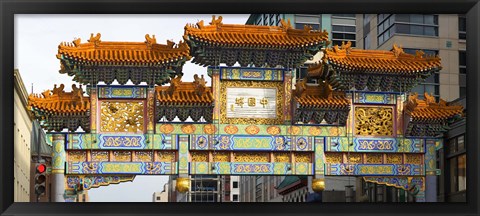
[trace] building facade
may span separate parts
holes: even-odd
[[[240,202],[282,202],[282,196],[278,192],[275,187],[286,177],[282,176],[240,176],[240,180],[239,184],[240,190],[239,189],[240,195]]]
[[[153,197],[152,202],[169,202],[169,193],[170,193],[169,189],[169,185],[167,182],[164,186],[164,189],[160,192],[155,192],[153,193]]]
[[[28,94],[18,70],[14,70],[14,202],[29,202],[31,192],[30,188],[31,170],[30,158],[31,144],[30,146],[31,138],[32,124],[33,120],[29,114],[27,108],[27,102]]]
[[[438,187],[438,202],[466,202],[467,181],[466,179],[467,159],[466,155],[467,147],[465,138],[466,126],[466,119],[464,118],[455,122],[450,125],[450,129],[444,135],[443,148],[437,150],[437,165],[442,171],[438,177],[437,175]],[[466,108],[466,97],[463,97],[451,102],[460,104]],[[465,108],[464,113],[466,116],[466,110]]]
[[[423,93],[427,92],[434,95],[437,99],[440,97],[447,101],[451,101],[465,95],[466,91],[466,20],[464,15],[452,14],[357,14],[356,40],[358,43],[357,47],[364,49],[372,49],[389,50],[395,44],[402,46],[403,50],[407,53],[415,54],[416,50],[421,50],[427,54],[432,55],[438,55],[442,60],[442,69],[437,73],[425,80],[423,84],[419,85],[412,90],[412,92],[418,92],[420,98],[423,98]]]

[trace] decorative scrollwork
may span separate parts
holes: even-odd
[[[160,151],[157,153],[158,157],[157,162],[174,162],[176,160],[175,153],[176,152],[166,151]]]
[[[406,157],[406,164],[423,164],[423,158],[421,154],[407,154]]]
[[[393,109],[385,107],[355,107],[355,134],[363,136],[377,136],[375,135],[384,136],[393,136]]]
[[[93,161],[98,162],[109,161],[109,152],[107,151],[96,151],[92,150],[91,155],[92,162]]]
[[[403,158],[402,160],[403,156],[400,154],[387,154],[386,159],[386,163],[389,164],[402,164]]]
[[[191,161],[194,162],[208,162],[208,153],[206,152],[191,152]]]
[[[234,158],[235,162],[269,162],[269,160],[270,158],[268,153],[253,153],[249,152],[251,153],[234,153]]]
[[[350,153],[348,154],[347,155],[347,163],[354,164],[362,163],[362,154],[360,153]]]
[[[383,162],[383,154],[371,153],[370,153],[366,155],[366,163],[369,164],[382,164]]]
[[[302,153],[299,152],[295,153],[295,162],[306,163],[312,163],[312,155],[309,153]]]
[[[131,161],[131,156],[132,156],[130,151],[114,151],[113,153],[114,159],[111,161],[119,161],[126,162]]]
[[[135,153],[135,161],[139,161],[144,162],[152,161],[153,157],[153,153],[150,151],[138,151],[136,152]]]
[[[68,153],[68,160],[74,162],[86,161],[86,152],[84,151],[71,151],[69,152]]]
[[[229,152],[216,152],[213,154],[213,158],[214,162],[229,162],[230,160],[230,156]]]
[[[338,164],[343,162],[343,154],[341,153],[325,153],[325,157],[326,163],[334,164]]]
[[[287,163],[290,162],[290,158],[289,153],[280,152],[278,153],[274,153],[274,162],[283,162]]]

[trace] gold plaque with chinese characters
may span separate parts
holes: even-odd
[[[284,90],[281,82],[237,81],[223,81],[221,84],[220,94],[221,92],[221,102],[220,119],[221,123],[234,124],[281,124],[283,116],[282,111],[283,108],[282,103],[284,95]]]

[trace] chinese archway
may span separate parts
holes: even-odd
[[[313,176],[312,187],[314,191],[324,190],[324,176],[361,176],[366,181],[393,186],[416,192],[418,201],[425,201],[426,181],[437,174],[435,150],[443,147],[438,135],[448,130],[448,123],[461,116],[464,107],[447,105],[445,101],[436,102],[435,98],[427,94],[420,100],[416,94],[409,94],[412,88],[441,69],[440,57],[427,55],[420,51],[414,55],[408,54],[395,45],[391,51],[354,49],[349,43],[328,48],[328,32],[315,31],[307,26],[303,29],[293,29],[289,22],[282,21],[280,26],[227,25],[214,17],[208,26],[203,21],[185,26],[184,42],[158,44],[154,35],[146,35],[144,42],[102,42],[100,34],[92,34],[87,43],[77,39],[72,42],[59,44],[57,57],[60,61],[60,73],[72,76],[79,86],[73,84],[71,92],[65,92],[63,83],[50,90],[29,96],[29,108],[48,133],[48,140],[53,145],[53,191],[57,201],[80,185],[85,189],[133,180],[136,175],[179,175],[177,190],[186,191],[189,186],[188,175],[282,175]],[[208,77],[194,75],[194,82],[183,82],[183,65],[189,61],[206,67]],[[309,66],[307,78],[295,81],[293,73],[316,54],[324,55],[320,61]],[[307,83],[307,79],[314,80],[316,84]],[[129,80],[134,85],[126,85]]]

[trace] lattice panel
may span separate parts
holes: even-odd
[[[113,151],[113,157],[112,161],[121,162],[127,162],[131,161],[132,157],[132,152],[128,151]]]
[[[343,153],[326,153],[325,156],[326,163],[330,163],[335,164],[342,163],[343,161]]]
[[[386,164],[402,164],[403,162],[403,155],[401,154],[387,154],[386,157]]]
[[[68,154],[68,160],[70,161],[77,162],[82,161],[86,161],[87,157],[87,156],[85,151],[69,151]]]
[[[158,160],[157,158],[157,162],[172,162],[176,161],[176,157],[175,152],[169,151],[159,151],[157,154]]]

